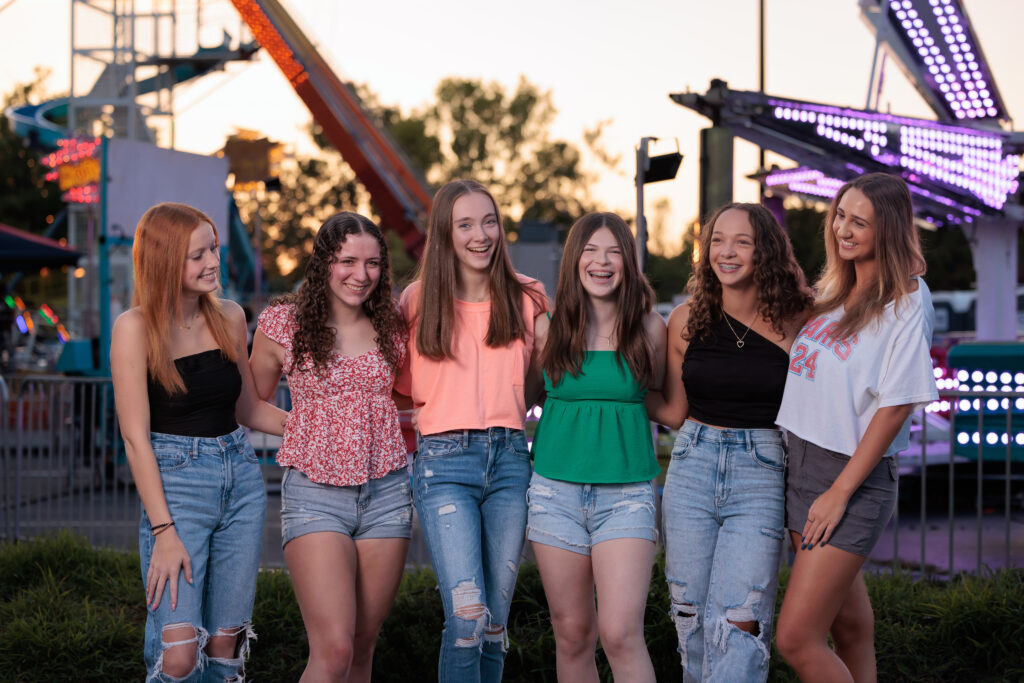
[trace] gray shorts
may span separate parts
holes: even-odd
[[[883,457],[851,497],[844,514],[827,544],[861,556],[868,556],[891,519],[897,500],[898,473],[895,457]],[[831,486],[851,457],[822,448],[791,433],[788,437],[789,448],[786,481],[786,525],[792,531],[802,534],[807,518],[809,508],[816,498]]]
[[[353,486],[337,486],[313,482],[300,470],[288,468],[283,475],[281,512],[282,546],[297,537],[311,533],[328,531],[348,535],[354,540],[388,538],[411,538],[412,507],[410,478],[405,468],[396,470],[380,478],[370,480],[365,484]]]

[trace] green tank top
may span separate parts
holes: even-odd
[[[598,484],[617,484],[647,481],[658,475],[660,470],[653,448],[652,435],[644,402],[647,391],[636,382],[627,364],[618,362],[616,351],[589,351],[584,355],[580,376],[574,377],[567,373],[555,387],[545,371],[544,379],[547,395],[532,446],[535,471],[547,478],[568,482]]]

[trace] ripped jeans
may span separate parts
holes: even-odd
[[[437,674],[440,683],[500,682],[508,643],[506,625],[524,542],[527,514],[526,493],[531,474],[530,456],[523,431],[509,428],[492,428],[485,430],[453,431],[419,437],[417,455],[414,465],[414,502],[437,579],[446,617]]]
[[[685,681],[763,681],[767,679],[780,553],[784,536],[785,451],[780,430],[715,428],[688,419],[678,433],[665,483],[663,501],[664,538],[666,547],[666,571],[671,601],[671,614],[676,626]],[[736,624],[746,625],[751,632],[742,631]]]
[[[144,647],[148,681],[201,681],[205,682],[240,681],[250,638],[254,638],[251,620],[261,549],[266,504],[265,489],[259,464],[243,427],[229,434],[209,438],[151,433],[151,439],[174,528],[189,554],[194,585],[188,585],[183,572],[178,572],[178,606],[172,611],[169,585],[165,587],[158,608],[147,612]],[[191,672],[177,678],[162,671],[166,651],[172,647],[196,647],[196,660]],[[145,582],[154,547],[151,523],[144,509],[140,522],[140,549],[142,575]],[[203,649],[211,636],[237,635],[236,656],[229,658],[208,657]],[[162,631],[190,625],[195,631],[195,637],[178,643],[163,643]]]

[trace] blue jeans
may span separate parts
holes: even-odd
[[[663,501],[666,553],[666,573],[685,681],[763,681],[767,678],[779,559],[784,536],[785,451],[781,432],[773,429],[722,429],[687,420],[678,433],[665,483]],[[753,623],[753,633],[742,630],[734,624]]]
[[[172,610],[169,584],[164,590],[158,608],[147,613],[144,649],[149,681],[214,681],[237,680],[248,651],[248,639],[254,637],[251,620],[262,542],[266,502],[264,484],[256,456],[242,427],[229,434],[208,438],[151,433],[151,440],[173,526],[190,556],[194,584],[190,586],[179,572],[177,608]],[[192,625],[197,637],[185,643],[196,643],[198,651],[195,669],[185,678],[173,678],[161,672],[164,650],[182,644],[162,642],[163,629]],[[236,658],[208,658],[203,649],[210,635],[236,635],[239,639]],[[154,548],[151,523],[144,509],[140,521],[139,549],[144,582]]]
[[[414,468],[414,502],[437,578],[445,615],[438,671],[439,683],[500,682],[507,645],[506,625],[524,542],[527,514],[526,495],[531,473],[530,456],[523,431],[506,428],[492,428],[485,430],[452,431],[420,437]]]

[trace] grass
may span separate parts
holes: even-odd
[[[144,598],[137,555],[91,548],[85,539],[65,533],[28,542],[0,545],[0,679],[16,681],[88,681],[143,680],[142,643],[145,618]],[[876,614],[876,643],[880,681],[933,681],[971,680],[977,683],[1024,680],[1024,570],[1007,570],[983,576],[961,575],[950,581],[915,580],[906,573],[869,575],[868,586]],[[375,681],[433,681],[442,622],[441,601],[429,569],[405,573],[398,597],[381,632],[375,659]],[[259,578],[253,621],[258,634],[247,669],[250,679],[261,683],[298,680],[308,653],[303,626],[288,576],[283,571],[266,571]],[[509,618],[510,648],[503,680],[513,683],[555,682],[554,642],[543,589],[535,565],[523,565]],[[659,681],[681,678],[674,627],[667,615],[669,600],[660,556],[648,598],[645,635]],[[773,648],[770,681],[797,680]],[[598,663],[603,680],[611,680],[607,661],[599,650]]]

